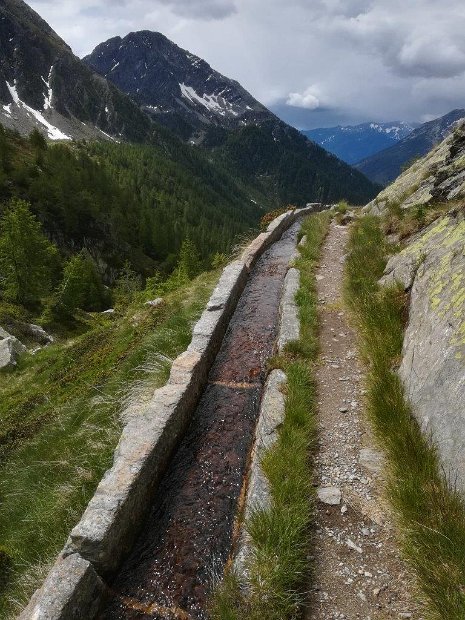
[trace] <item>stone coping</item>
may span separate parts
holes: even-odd
[[[266,510],[270,504],[270,496],[269,483],[260,465],[265,451],[271,447],[278,439],[278,429],[283,424],[285,417],[285,398],[283,394],[283,389],[287,381],[287,375],[281,370],[272,370],[266,381],[261,403],[250,467],[244,509],[244,518],[248,517],[256,510]],[[283,352],[287,343],[300,338],[300,321],[295,297],[300,285],[300,271],[294,267],[290,267],[285,277],[280,307],[280,322],[277,343],[277,349],[279,353]],[[247,569],[248,558],[253,554],[253,544],[247,531],[242,523],[233,563],[234,570],[245,588],[249,580]]]
[[[168,384],[155,391],[151,400],[140,409],[137,416],[130,415],[115,451],[113,465],[104,475],[79,522],[72,530],[63,550],[56,561],[43,585],[35,594],[20,616],[20,620],[65,620],[84,617],[89,620],[95,617],[103,588],[103,580],[114,574],[131,548],[151,504],[159,482],[173,452],[183,435],[207,381],[209,371],[218,351],[230,320],[247,282],[250,272],[262,254],[299,218],[324,208],[321,204],[312,204],[302,209],[286,212],[272,221],[265,232],[257,236],[244,250],[240,258],[226,266],[201,317],[194,328],[191,344],[173,363]]]

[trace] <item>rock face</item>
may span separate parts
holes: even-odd
[[[384,214],[389,204],[399,203],[404,210],[414,206],[425,205],[434,200],[440,201],[455,200],[465,196],[465,120],[457,125],[452,134],[423,158],[416,162],[395,180],[394,183],[381,192],[375,199],[366,206],[365,210],[377,215]]]
[[[465,392],[465,215],[462,209],[452,211],[445,217],[439,219],[412,240],[402,252],[389,261],[382,283],[391,284],[395,281],[400,282],[405,290],[411,290],[411,299],[409,321],[405,336],[400,375],[416,416],[424,432],[432,437],[446,472],[465,493],[465,419],[464,414]]]
[[[443,201],[454,200],[465,196],[465,121],[461,121],[455,128],[453,132],[426,156],[412,165],[389,186],[378,195],[365,209],[375,215],[385,213],[389,203],[399,203],[404,210],[414,206],[429,204],[433,200]]]

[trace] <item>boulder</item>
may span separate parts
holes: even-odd
[[[27,331],[31,336],[41,344],[46,345],[54,342],[54,338],[44,330],[41,326],[33,324],[26,324]]]
[[[464,413],[465,391],[465,216],[462,210],[455,210],[435,222],[413,240],[400,254],[389,261],[382,283],[400,282],[404,288],[411,286],[409,318],[404,340],[402,359],[399,373],[416,417],[424,433],[435,442],[444,469],[461,490],[465,493],[465,422]]]
[[[145,301],[145,305],[151,306],[151,307],[155,308],[160,306],[163,305],[164,301],[164,299],[160,297],[153,300],[150,300],[146,302]]]
[[[319,501],[325,504],[330,505],[340,505],[342,498],[342,493],[340,489],[336,487],[319,487],[317,491],[317,496]]]
[[[12,336],[8,336],[0,341],[0,369],[3,368],[15,366],[17,364],[17,360],[20,354],[25,352],[26,348],[19,340]]]
[[[0,326],[0,340],[2,340],[11,337],[11,334],[9,333]]]

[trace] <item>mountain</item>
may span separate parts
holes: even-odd
[[[156,120],[186,137],[191,137],[198,141],[209,127],[235,128],[245,123],[257,122],[270,116],[270,112],[250,95],[239,83],[224,76],[214,70],[202,59],[180,48],[160,33],[144,31],[130,33],[125,38],[115,37],[97,46],[91,54],[83,59],[88,66],[115,84],[135,101]]]
[[[3,0],[0,7],[0,123],[25,135],[36,127],[50,140],[64,140],[88,138],[159,145],[174,166],[179,158],[186,158],[185,148],[189,148],[194,169],[204,170],[206,162],[226,178],[229,174],[231,186],[243,188],[246,203],[257,200],[257,211],[291,202],[301,205],[309,201],[334,201],[344,197],[355,203],[365,203],[376,194],[378,188],[362,175],[328,154],[281,121],[258,102],[237,83],[213,71],[206,62],[181,49],[160,34],[147,32],[133,33],[122,39],[111,39],[83,62],[75,56],[65,42],[33,11],[21,0]],[[191,150],[193,143],[205,148]],[[187,147],[179,138],[192,143]]]
[[[106,138],[108,134],[125,140],[140,141],[148,140],[154,129],[150,120],[130,99],[102,77],[91,70],[74,55],[66,43],[22,0],[3,0],[0,4],[0,123],[25,135],[36,127],[52,140],[89,137]]]
[[[327,128],[321,128],[301,131],[304,135],[315,142],[347,163],[353,164],[397,143],[411,133],[417,125],[402,122],[382,123],[369,122],[353,126],[339,126]]]
[[[355,167],[373,181],[382,185],[387,185],[398,177],[404,167],[415,158],[423,156],[448,135],[457,121],[465,117],[465,109],[457,109],[437,119],[426,123],[415,129],[406,137],[393,146],[383,150],[378,153],[359,162]]]
[[[190,144],[207,148],[210,155],[246,183],[255,185],[259,190],[273,196],[277,203],[292,202],[299,204],[314,200],[334,201],[344,197],[357,204],[363,203],[375,195],[379,188],[370,183],[366,178],[303,136],[299,132],[282,121],[249,94],[239,83],[224,76],[212,69],[208,63],[176,45],[159,32],[140,31],[131,33],[123,38],[115,37],[99,45],[83,60],[92,70],[97,71],[136,101],[142,109]]]

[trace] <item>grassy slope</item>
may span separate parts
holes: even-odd
[[[360,327],[362,351],[369,368],[368,383],[368,400],[369,410],[381,444],[387,453],[390,469],[389,494],[397,513],[402,532],[406,556],[411,561],[429,605],[431,618],[447,620],[462,620],[465,616],[465,506],[463,500],[455,490],[449,487],[444,478],[434,448],[422,434],[413,416],[396,370],[401,354],[407,299],[399,289],[394,288],[381,290],[377,283],[386,263],[386,244],[378,219],[368,216],[357,222],[352,231],[347,267],[347,298]]]
[[[310,531],[312,516],[311,453],[315,437],[313,364],[317,353],[317,301],[314,276],[321,246],[327,232],[330,218],[328,212],[306,219],[301,232],[308,236],[297,263],[301,273],[301,286],[297,296],[301,323],[301,339],[290,344],[286,354],[272,360],[273,366],[282,368],[288,376],[286,395],[286,416],[277,442],[264,456],[262,467],[270,483],[272,500],[270,509],[254,512],[245,524],[255,549],[247,570],[250,576],[247,595],[236,575],[229,573],[214,594],[212,605],[212,619],[220,620],[286,620],[298,617],[305,600],[305,593],[311,568],[307,559],[311,535]]]
[[[65,541],[70,529],[78,520],[102,475],[111,463],[113,450],[118,440],[122,423],[119,413],[128,399],[142,398],[167,380],[171,359],[184,350],[190,341],[192,324],[202,311],[218,276],[218,271],[202,275],[187,286],[168,295],[164,306],[154,310],[139,301],[120,316],[89,318],[88,331],[69,342],[52,345],[33,356],[25,356],[16,371],[0,373],[0,478],[0,522],[1,544],[10,559],[10,571],[0,548],[0,618],[10,618],[27,599],[42,579],[50,563]]]

